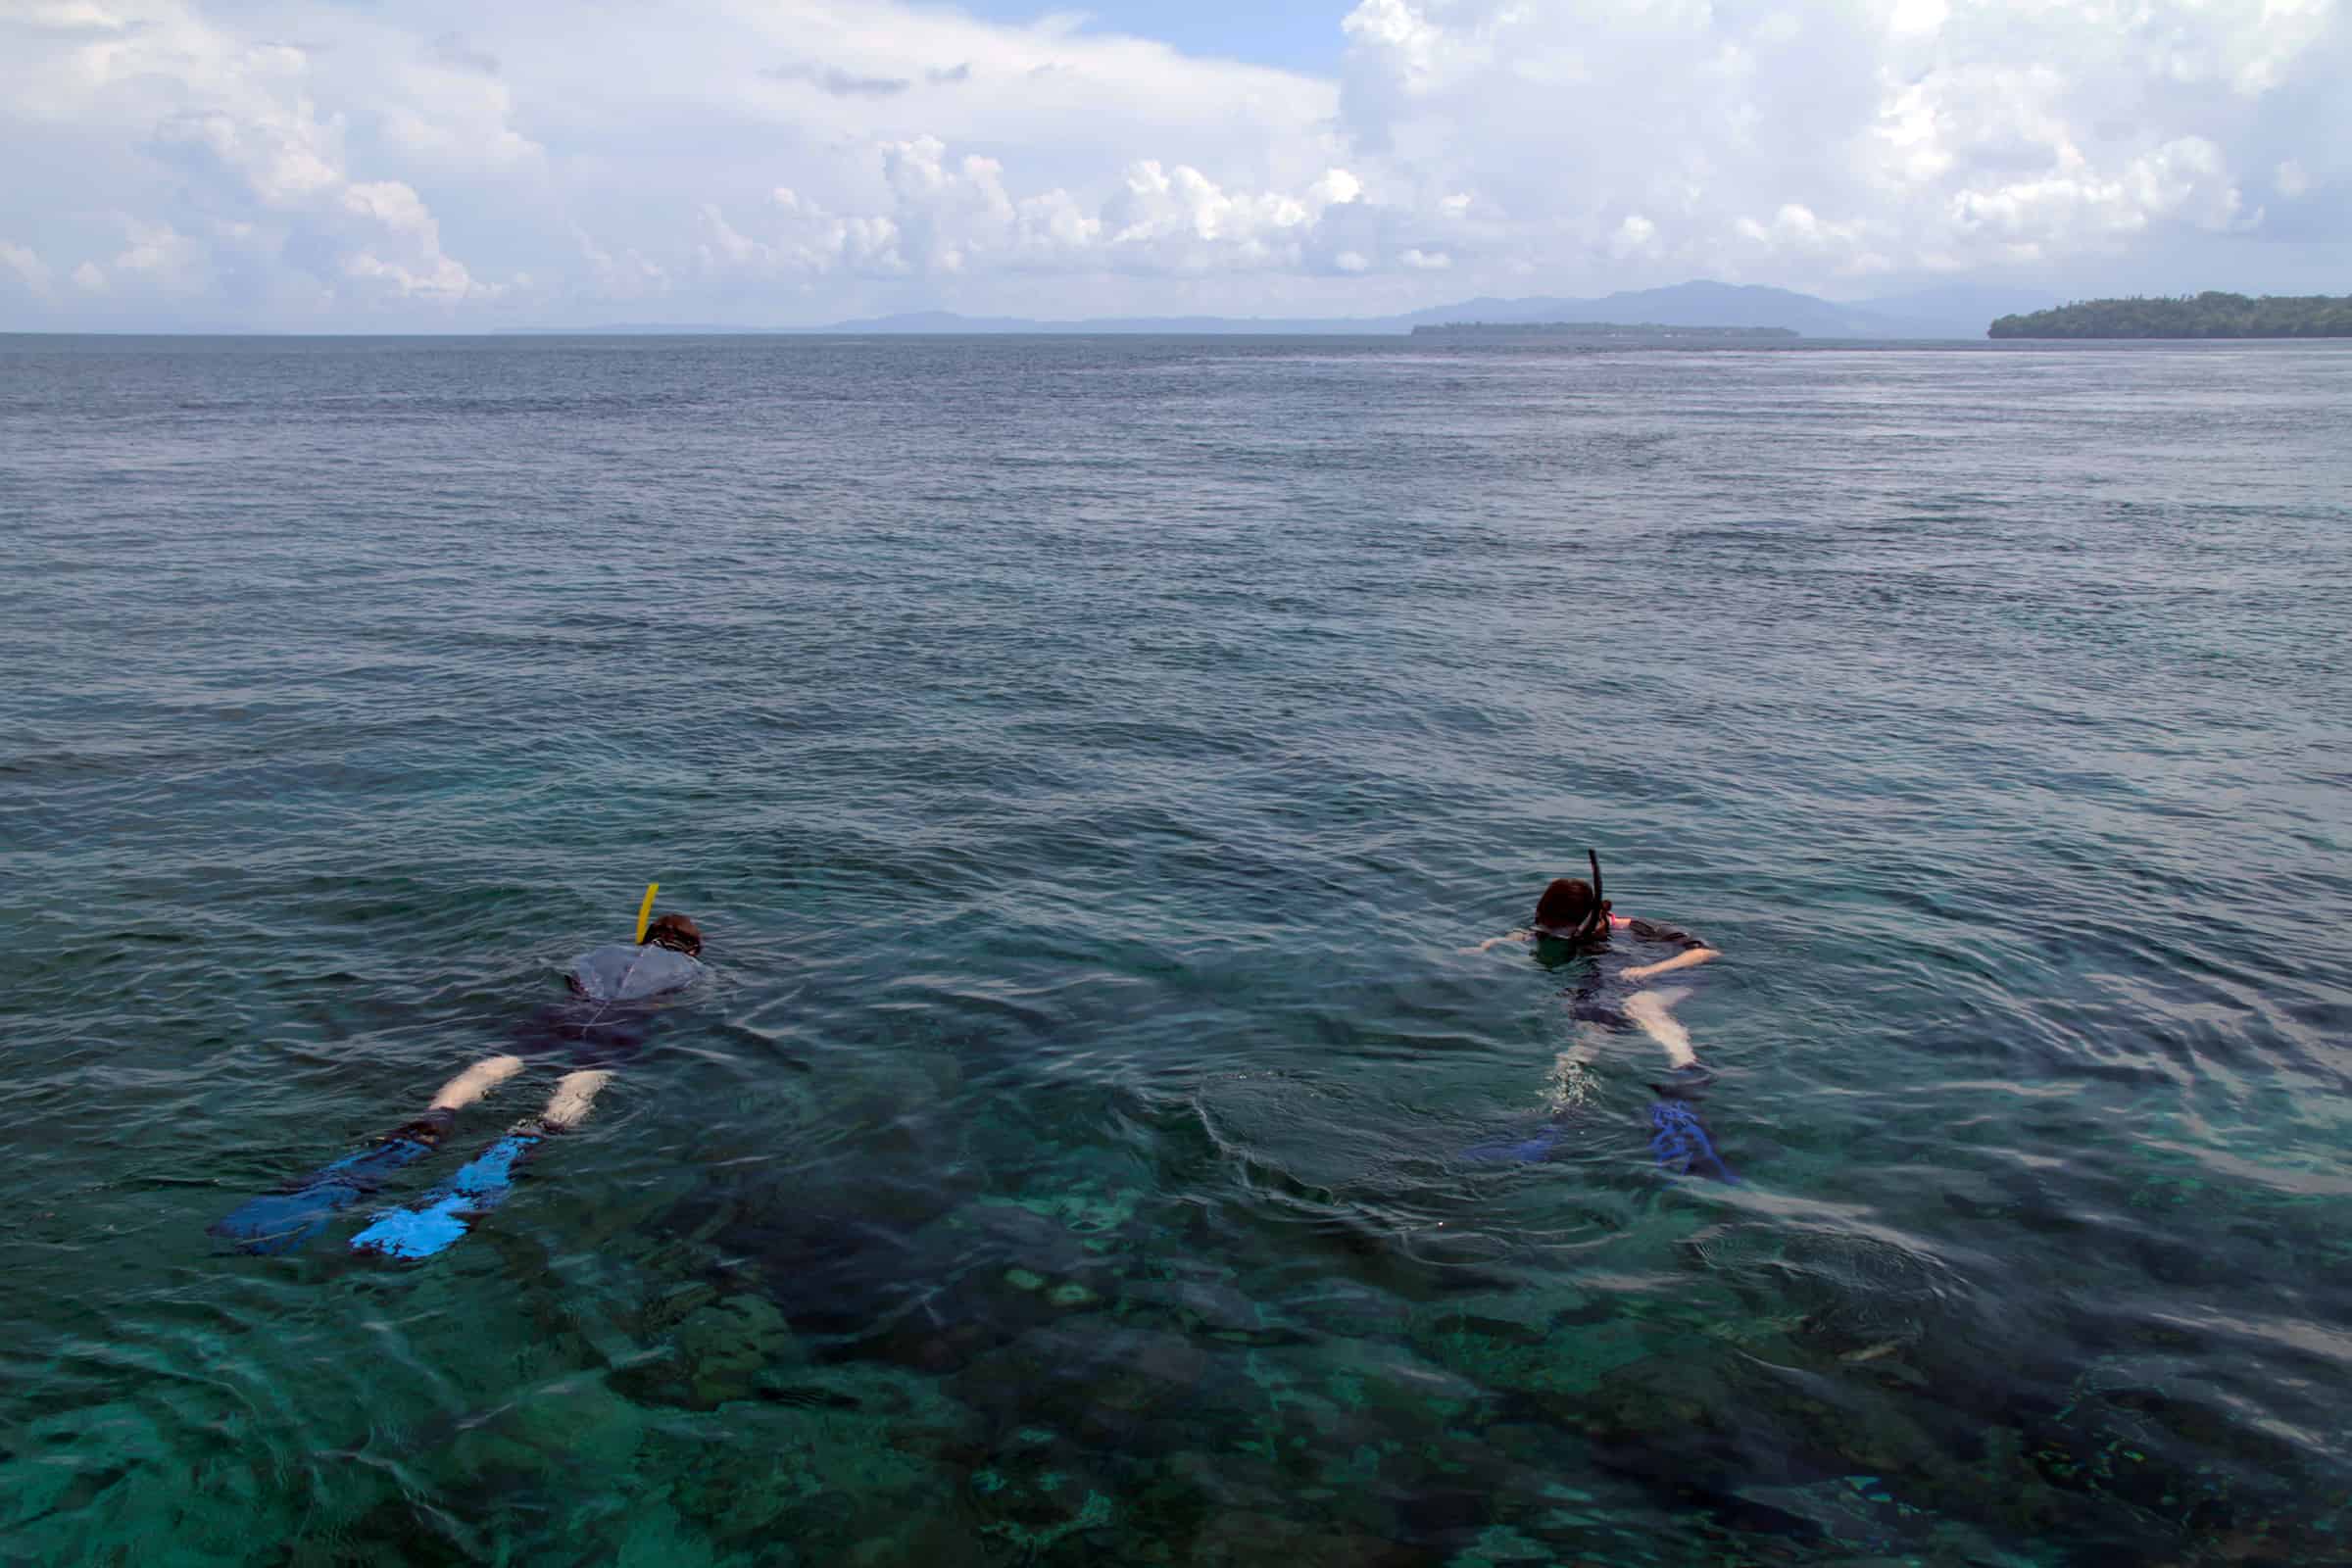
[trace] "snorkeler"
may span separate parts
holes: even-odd
[[[438,1149],[460,1112],[524,1068],[522,1056],[503,1054],[475,1063],[440,1087],[424,1112],[360,1151],[322,1167],[280,1192],[252,1200],[209,1228],[248,1253],[278,1253],[296,1249],[327,1226],[335,1214],[377,1190],[399,1170]],[[703,974],[701,930],[690,917],[666,912],[645,928],[642,943],[603,946],[577,958],[565,978],[578,1003],[541,1010],[517,1035],[527,1050],[555,1050],[576,1060],[615,1061],[644,1043],[643,1009],[615,1012],[616,1004],[641,1002],[681,989]],[[413,1205],[386,1211],[352,1239],[354,1250],[405,1258],[426,1257],[464,1236],[470,1221],[507,1198],[514,1170],[548,1139],[584,1123],[598,1094],[613,1075],[609,1065],[582,1065],[561,1077],[538,1115],[526,1118]]]
[[[1689,1102],[1700,1098],[1715,1078],[1698,1060],[1688,1030],[1672,1015],[1672,1006],[1689,994],[1685,989],[1636,991],[1614,1009],[1598,1002],[1599,992],[1611,981],[1642,981],[1708,962],[1722,955],[1701,939],[1679,928],[1617,915],[1606,897],[1596,853],[1588,851],[1592,880],[1562,878],[1551,881],[1539,899],[1531,925],[1461,951],[1479,955],[1503,944],[1525,943],[1548,965],[1586,955],[1597,960],[1571,994],[1572,1015],[1582,1021],[1614,1026],[1634,1023],[1665,1052],[1670,1072],[1651,1086],[1661,1098],[1651,1105],[1652,1150],[1660,1165],[1735,1180]],[[1528,1140],[1481,1147],[1466,1152],[1475,1159],[1542,1159],[1564,1135],[1559,1119],[1571,1106],[1563,1103],[1549,1125]],[[1670,957],[1611,970],[1607,960],[1615,956],[1610,939],[1619,936],[1652,947],[1679,948]],[[1581,1067],[1583,1061],[1572,1054],[1561,1058],[1563,1077]]]

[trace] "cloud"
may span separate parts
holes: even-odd
[[[1345,62],[1335,78],[1206,58],[1058,16],[1013,25],[904,0],[685,0],[667,9],[306,5],[297,0],[21,0],[0,8],[0,152],[11,171],[0,326],[223,321],[315,328],[643,318],[813,320],[928,305],[1036,315],[1392,311],[1481,292],[1595,292],[1705,275],[1833,291],[1891,276],[2016,275],[2074,289],[2339,286],[2352,255],[2352,4],[2345,0],[1864,0],[1775,8],[1740,0],[1361,0],[1334,24]]]
[[[1657,225],[1640,213],[1630,213],[1623,218],[1608,240],[1611,255],[1621,260],[1650,254],[1655,248],[1657,237]]]
[[[821,67],[808,62],[767,68],[760,74],[771,80],[786,82],[808,82],[836,97],[886,97],[906,92],[914,84],[910,78],[856,75],[834,67]]]
[[[402,47],[357,52],[267,33],[247,38],[214,24],[196,8],[167,0],[117,0],[48,63],[51,84],[18,100],[93,167],[72,172],[112,182],[89,199],[57,201],[46,217],[52,233],[79,240],[66,263],[79,298],[117,311],[205,304],[212,311],[259,308],[288,323],[392,308],[486,303],[504,292],[445,248],[439,220],[417,184],[380,167],[396,160],[421,179],[460,165],[472,172],[530,165],[536,151],[507,126],[508,90],[490,76],[498,63],[449,31]],[[21,131],[0,116],[0,149]],[[0,55],[10,41],[0,24]]]
[[[196,295],[210,282],[209,255],[205,246],[165,222],[151,222],[126,215],[118,215],[127,242],[101,270],[92,265],[89,274],[76,273],[86,287],[135,287],[174,295]]]
[[[1164,276],[1297,270],[1313,264],[1326,216],[1362,198],[1362,183],[1345,170],[1331,169],[1294,192],[1230,189],[1197,169],[1147,159],[1128,164],[1115,188],[1092,204],[1060,186],[1016,195],[998,159],[955,152],[934,136],[874,143],[867,151],[887,198],[868,211],[838,212],[789,187],[776,188],[760,214],[734,219],[713,203],[703,208],[700,262],[710,273],[763,276],[845,274],[869,278],[964,275],[987,270],[1079,274],[1102,271]]]
[[[887,98],[906,93],[917,84],[913,76],[864,74],[813,61],[794,61],[762,70],[759,75],[777,82],[812,84],[831,96],[843,98]],[[922,81],[933,86],[955,86],[972,80],[972,66],[967,60],[951,68],[928,68],[921,73]]]
[[[37,295],[46,296],[51,292],[52,270],[30,247],[0,240],[0,276],[13,276],[20,287]]]
[[[604,248],[585,230],[575,227],[572,234],[579,253],[593,270],[591,292],[600,299],[615,302],[637,302],[660,297],[671,289],[670,271],[633,248],[625,248],[617,256]]]
[[[499,62],[496,56],[470,46],[462,33],[452,30],[437,35],[429,45],[428,58],[437,65],[496,76],[499,73]]]
[[[320,117],[308,97],[297,92],[225,107],[192,109],[168,117],[157,127],[149,147],[158,160],[180,171],[216,218],[259,219],[284,238],[307,242],[292,249],[332,259],[313,269],[322,281],[333,275],[403,297],[455,301],[496,289],[475,282],[465,266],[442,251],[438,222],[416,189],[399,179],[354,180],[347,171],[342,122]],[[174,235],[174,254],[188,250],[194,242]]]
[[[1570,11],[1502,0],[1362,0],[1343,23],[1349,41],[1342,119],[1368,167],[1397,166],[1476,192],[1507,229],[1549,234],[1553,254],[1817,284],[1870,273],[2079,264],[2260,225],[2244,182],[2280,160],[2266,153],[2293,123],[2334,146],[2352,145],[2352,96],[2329,90],[2352,66],[2344,8],[2334,0],[2145,0],[2133,5],[1909,0],[1779,10],[1666,0],[1597,0]]]
[[[60,35],[84,34],[120,34],[124,28],[124,23],[102,6],[89,0],[22,0],[17,22],[23,29]]]
[[[2241,202],[2219,148],[2200,137],[2186,137],[2168,143],[2110,172],[2088,170],[1963,188],[1952,196],[1950,217],[1956,232],[1984,235],[2003,245],[2036,247],[2061,234],[2076,239],[2127,239],[2165,220],[2176,219],[2210,228],[2228,227],[2238,221]]]

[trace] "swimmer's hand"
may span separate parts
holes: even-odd
[[[1688,968],[1709,961],[1722,956],[1718,950],[1700,948],[1685,952],[1672,958],[1651,964],[1635,967],[1622,971],[1622,978],[1629,981],[1638,981]]]
[[[1528,939],[1529,933],[1522,930],[1488,939],[1480,944],[1458,950],[1464,955],[1477,955],[1486,953],[1497,946],[1513,943],[1523,943]]]

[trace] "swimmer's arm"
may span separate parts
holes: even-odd
[[[1642,980],[1696,966],[1721,956],[1719,950],[1701,947],[1684,952],[1671,958],[1652,964],[1630,968],[1621,973],[1625,980]]]
[[[1483,954],[1498,946],[1513,943],[1526,943],[1530,934],[1524,930],[1517,930],[1502,936],[1494,937],[1474,946],[1458,950],[1465,954]]]

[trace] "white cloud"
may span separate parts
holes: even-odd
[[[2058,235],[2081,240],[2128,239],[2162,220],[2177,218],[2206,228],[2225,228],[2237,221],[2240,198],[2228,173],[2220,149],[2200,137],[2176,140],[2110,172],[2087,170],[1963,189],[1952,198],[1953,227],[1966,234],[1984,233],[2006,245],[2042,246]]]
[[[592,290],[598,297],[616,302],[655,299],[669,291],[671,280],[667,270],[627,246],[616,256],[600,245],[586,230],[574,226],[573,237],[579,253],[592,270]]]
[[[129,243],[109,262],[113,278],[142,282],[167,293],[185,294],[197,292],[205,282],[205,249],[165,222],[150,222],[122,214],[120,219]]]
[[[376,91],[457,82],[440,102],[440,123],[468,128],[469,157],[488,167],[514,158],[512,145],[483,131],[479,104],[503,89],[413,49],[376,48],[368,56],[230,26],[181,0],[117,0],[110,6],[47,7],[48,34],[33,33],[35,59],[0,69],[0,90],[24,85],[16,117],[0,117],[0,153],[33,122],[62,129],[117,186],[96,193],[129,245],[110,256],[88,218],[89,197],[49,216],[55,228],[82,230],[83,253],[73,273],[84,296],[233,304],[238,288],[284,309],[300,301],[314,314],[359,309],[385,300],[450,303],[495,295],[442,248],[438,222],[417,188],[404,179],[361,174],[354,162],[391,147],[415,169],[431,168],[429,140],[414,133],[430,102],[380,103],[320,65],[334,60]],[[0,20],[0,57],[27,38]],[[61,169],[60,190],[90,171]]]
[[[1609,240],[1611,254],[1621,259],[1642,256],[1649,253],[1655,248],[1658,227],[1649,220],[1637,212],[1623,218]]]
[[[40,257],[27,246],[0,240],[0,273],[14,276],[21,287],[36,295],[47,296],[51,291],[52,271]]]
[[[2352,63],[2352,37],[2339,0],[1908,0],[1779,10],[1678,0],[1599,0],[1571,10],[1504,0],[1363,0],[1351,15],[1345,119],[1361,146],[1481,193],[1520,231],[1556,235],[1555,250],[1778,281],[1824,281],[1860,272],[2119,258],[2167,237],[2232,231],[2256,223],[2240,176],[2288,123],[2341,146],[2352,140],[2352,95],[2336,90]]]
[[[844,273],[871,278],[998,271],[1170,275],[1296,270],[1309,263],[1325,214],[1361,199],[1362,183],[1346,170],[1330,169],[1296,192],[1230,190],[1195,168],[1146,159],[1126,165],[1115,187],[1092,206],[1061,187],[1017,196],[1007,187],[1003,166],[992,157],[955,153],[935,136],[877,143],[867,151],[887,198],[878,211],[839,214],[786,186],[773,191],[765,213],[735,218],[712,203],[703,211],[705,269],[765,275]]]
[[[2352,0],[1853,0],[1799,8],[1689,0],[1362,0],[1335,24],[1337,80],[1203,58],[1053,18],[1013,26],[903,0],[691,0],[655,12],[417,0],[398,8],[319,7],[295,0],[20,0],[0,7],[0,153],[13,172],[0,311],[39,324],[194,319],[292,326],[420,326],[664,314],[681,319],[813,320],[923,305],[1053,315],[1189,310],[1275,314],[1399,309],[1485,290],[1586,292],[1707,275],[1817,288],[1879,274],[2015,270],[2167,287],[2338,276],[2352,260],[2352,222],[2335,197],[2352,174]]]

